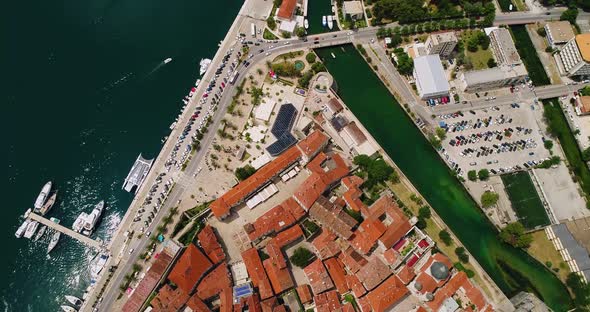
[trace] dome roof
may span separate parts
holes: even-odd
[[[419,291],[422,289],[422,285],[421,283],[416,281],[414,284],[414,288]]]
[[[439,280],[443,280],[447,278],[449,275],[449,270],[443,263],[436,261],[431,265],[430,270],[431,275],[435,278]]]
[[[432,301],[434,299],[434,295],[432,293],[428,292],[425,296],[428,301]]]

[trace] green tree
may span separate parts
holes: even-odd
[[[489,191],[485,191],[481,196],[481,202],[483,207],[486,208],[492,206],[496,204],[499,198],[499,196],[497,193]]]
[[[468,174],[468,179],[471,181],[476,181],[477,179],[477,174],[475,170],[470,170],[469,172],[468,170],[467,176]]]
[[[300,37],[304,37],[306,35],[306,31],[304,27],[297,27],[295,31],[296,36],[302,38]]]
[[[578,14],[578,9],[574,7],[575,8],[569,8],[561,14],[560,19],[560,20],[564,21],[568,21],[573,25],[575,25]]]
[[[312,64],[316,62],[316,54],[312,52],[308,52],[310,53],[306,54],[306,61],[310,64]]]
[[[295,265],[300,268],[304,268],[305,267],[310,263],[314,256],[312,252],[307,249],[302,247],[298,247],[290,258],[291,263]]]
[[[435,131],[436,131],[436,134],[440,140],[444,140],[446,137],[446,133],[445,129],[441,128],[442,127],[437,127]]]
[[[590,160],[590,147],[588,147],[582,151],[582,156],[584,161],[586,161]]]
[[[489,171],[486,169],[482,169],[478,171],[478,176],[480,180],[484,181],[488,179],[489,177]]]
[[[307,70],[309,71],[304,72],[302,76],[298,79],[298,83],[300,87],[307,89],[309,86],[310,81],[313,76],[313,72],[311,70]]]
[[[403,75],[408,75],[412,74],[414,66],[413,60],[411,59],[407,53],[405,53],[403,49],[399,48],[398,48],[394,50],[395,56],[396,54],[397,59],[394,63],[398,71]]]
[[[238,180],[242,181],[246,179],[256,172],[256,169],[249,165],[245,165],[247,166],[237,168],[235,171],[235,175],[238,179]]]
[[[452,244],[452,240],[451,236],[448,231],[444,230],[443,230],[439,232],[439,237],[446,246],[450,246]]]
[[[544,146],[547,150],[551,150],[553,146],[553,141],[551,140],[545,140],[544,142]]]
[[[495,58],[489,58],[487,62],[487,66],[490,68],[497,67],[497,64],[495,60],[493,59]]]
[[[539,27],[537,30],[538,35],[542,37],[546,37],[546,31],[544,27]]]
[[[314,73],[325,72],[326,70],[326,68],[324,64],[320,62],[316,62],[312,64],[311,69],[312,69]]]
[[[420,208],[418,212],[419,217],[424,218],[422,219],[427,219],[431,217],[431,211],[429,207],[428,206],[424,206]]]
[[[469,261],[469,256],[466,252],[465,248],[463,247],[457,247],[455,250],[455,252],[461,262],[466,263],[470,262]]]
[[[519,222],[515,222],[509,224],[501,230],[499,236],[501,240],[515,247],[521,248],[525,248],[529,246],[532,241],[532,234],[526,234],[524,226]]]
[[[574,295],[574,304],[578,311],[590,311],[590,282],[584,283],[579,275],[575,273],[571,273],[567,276],[566,283],[569,288],[570,288]]]
[[[267,25],[271,30],[275,30],[277,26],[276,23],[276,22],[273,16],[272,15],[268,17],[267,21]]]

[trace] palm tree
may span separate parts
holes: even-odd
[[[132,267],[133,271],[140,271],[142,270],[142,266],[139,264],[138,263],[134,263]]]

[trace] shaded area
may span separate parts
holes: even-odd
[[[528,172],[522,171],[514,173],[502,175],[501,177],[512,206],[516,213],[520,221],[526,229],[533,229],[538,226],[548,225],[550,222],[536,189]]]
[[[499,241],[497,237],[497,232],[435,152],[429,143],[413,124],[396,101],[351,45],[316,50],[339,85],[339,94],[352,111],[432,206],[503,291],[510,297],[521,290],[536,291],[555,311],[566,311],[570,306],[571,300],[565,286],[550,272],[534,259],[521,250],[513,248]],[[522,278],[514,279],[514,272],[518,272]],[[331,58],[330,53],[335,53],[336,59]],[[500,267],[499,261],[504,261],[505,265]],[[506,271],[509,266],[511,271]]]

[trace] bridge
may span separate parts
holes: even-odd
[[[86,236],[72,230],[64,226],[50,220],[39,215],[35,213],[31,212],[27,217],[44,225],[56,231],[58,231],[75,239],[79,241],[88,246],[98,250],[104,249],[102,242],[92,239]]]

